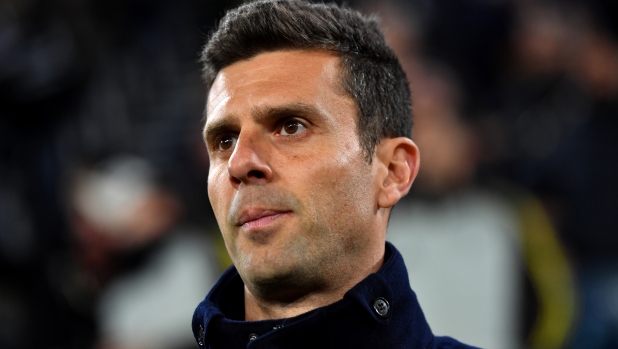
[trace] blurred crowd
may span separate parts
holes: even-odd
[[[434,332],[487,348],[568,348],[605,349],[618,347],[618,216],[612,212],[618,205],[618,132],[618,3],[608,0],[394,0],[384,1],[358,0],[345,2],[365,13],[378,13],[388,41],[398,55],[411,83],[414,120],[413,138],[421,149],[421,170],[411,193],[394,209],[387,237],[403,252],[412,283]],[[200,48],[223,12],[241,1],[205,0],[56,0],[3,0],[0,9],[0,348],[157,348],[178,349],[195,347],[189,324],[193,310],[229,263],[207,198],[208,157],[200,135],[205,97],[198,60]]]

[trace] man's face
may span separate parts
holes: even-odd
[[[354,270],[357,261],[376,240],[377,184],[374,178],[375,167],[368,163],[359,142],[356,107],[353,99],[342,90],[339,83],[339,57],[323,51],[277,51],[263,54],[228,66],[217,75],[208,97],[205,137],[211,161],[208,188],[211,203],[232,260],[250,290],[270,294],[282,288],[291,293],[309,288],[326,288]]]

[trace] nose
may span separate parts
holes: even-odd
[[[237,189],[241,184],[263,184],[272,180],[272,170],[268,162],[268,142],[258,135],[254,135],[247,133],[241,133],[238,139],[232,154],[228,160],[228,171],[231,184]]]

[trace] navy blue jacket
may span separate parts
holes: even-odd
[[[433,335],[426,321],[415,294],[409,286],[408,274],[401,255],[391,244],[386,242],[385,263],[378,272],[370,275],[346,293],[342,300],[295,317],[280,320],[244,321],[244,285],[234,266],[228,269],[206,297],[198,306],[193,316],[192,329],[200,349],[224,348],[228,349],[245,348],[355,348],[470,349],[474,348],[447,337],[439,337]]]

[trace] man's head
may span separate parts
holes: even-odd
[[[340,85],[355,101],[358,114],[357,126],[360,134],[360,141],[369,161],[375,147],[383,138],[406,137],[411,138],[412,123],[410,93],[407,79],[393,51],[387,46],[376,19],[360,15],[357,11],[332,4],[312,4],[301,1],[256,1],[242,6],[227,13],[203,50],[201,60],[204,64],[204,79],[209,90],[220,70],[236,62],[252,58],[261,53],[284,50],[327,50],[340,57]]]
[[[410,132],[409,95],[404,75],[393,54],[385,45],[374,21],[365,19],[357,13],[328,5],[313,5],[297,2],[260,2],[246,5],[228,14],[205,49],[206,77],[209,88],[204,135],[211,160],[209,179],[209,197],[231,258],[243,279],[251,297],[282,302],[311,301],[311,295],[328,295],[335,298],[380,266],[384,253],[384,240],[390,208],[408,191],[418,169],[418,150],[407,136]],[[382,46],[381,50],[369,47],[375,40]],[[393,115],[404,109],[407,115]],[[384,87],[382,79],[392,82]]]

